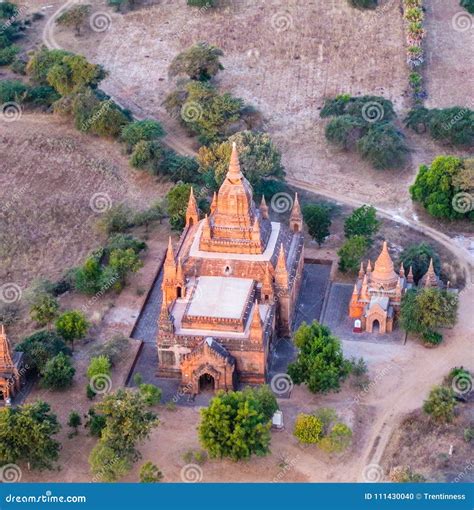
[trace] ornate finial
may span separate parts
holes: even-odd
[[[402,262],[400,266],[399,274],[401,277],[405,277],[405,270]]]
[[[358,279],[362,279],[365,275],[365,272],[363,262],[361,261],[358,277],[360,278]]]
[[[265,197],[262,193],[262,197],[260,205],[260,209],[261,215],[263,219],[268,219],[269,217],[268,211],[268,207],[266,203]]]
[[[407,282],[410,283],[414,283],[414,279],[413,270],[412,266],[410,265],[408,274],[407,278]]]
[[[212,202],[210,208],[211,214],[216,210],[217,206],[217,194],[218,193],[214,192]]]
[[[236,142],[233,142],[232,146],[232,150],[229,167],[227,175],[227,179],[233,183],[238,182],[243,178],[243,174],[241,172],[238,152]]]

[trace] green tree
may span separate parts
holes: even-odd
[[[115,233],[122,233],[132,226],[132,210],[124,204],[117,204],[119,205],[113,206],[104,213],[103,213],[101,218],[97,225],[99,230],[105,234],[108,235]]]
[[[22,461],[30,464],[33,469],[52,469],[53,462],[57,460],[60,447],[60,443],[51,437],[59,432],[60,426],[55,415],[51,413],[49,404],[40,401],[30,404],[25,404],[20,406],[0,408],[0,465]]]
[[[296,419],[293,433],[300,443],[309,444],[313,444],[317,443],[321,440],[323,431],[323,425],[320,419],[315,416],[306,414],[298,414]]]
[[[339,257],[339,261],[338,266],[340,271],[344,273],[349,272],[354,273],[359,269],[360,263],[367,251],[368,247],[368,242],[366,237],[362,235],[354,235],[345,241],[341,248],[338,250],[337,254]]]
[[[68,422],[68,426],[72,428],[74,431],[74,435],[78,435],[78,427],[82,424],[82,420],[80,415],[79,413],[75,411],[71,411],[69,415]]]
[[[187,4],[190,6],[205,8],[211,8],[216,6],[216,0],[187,0]]]
[[[149,462],[144,463],[140,469],[140,475],[139,473],[141,483],[155,483],[160,482],[163,478],[163,474],[159,468],[154,464],[150,460]]]
[[[18,103],[22,103],[24,102],[28,92],[28,86],[24,84],[18,80],[2,80],[0,83],[0,103],[14,102]]]
[[[281,160],[281,155],[268,134],[246,130],[232,135],[226,142],[212,144],[208,147],[204,146],[200,148],[198,154],[199,172],[203,174],[210,174],[215,182],[215,188],[221,185],[228,170],[232,148],[232,142],[236,143],[239,154],[239,159],[242,171],[245,176],[253,186],[258,186],[263,179],[270,178],[284,180],[285,172]]]
[[[81,32],[81,28],[87,19],[90,13],[91,5],[77,5],[72,7],[64,12],[56,19],[56,24],[74,28],[78,37]]]
[[[452,389],[444,386],[435,386],[430,392],[428,399],[424,401],[423,408],[424,412],[431,416],[436,421],[442,423],[451,422],[454,418],[454,414],[456,402],[454,393]]]
[[[474,0],[461,0],[460,3],[460,5],[466,9],[470,14],[474,15]]]
[[[42,386],[46,388],[58,390],[64,389],[72,385],[75,369],[72,365],[70,357],[60,352],[59,354],[47,361],[41,373],[42,377],[41,382]]]
[[[199,438],[202,445],[212,458],[219,458],[228,457],[234,460],[238,460],[248,458],[253,454],[260,456],[267,454],[269,450],[271,421],[265,414],[261,401],[249,390],[244,392],[226,392],[221,391],[212,399],[208,407],[201,410],[201,422],[199,426]]]
[[[65,341],[71,343],[72,351],[74,348],[74,340],[78,340],[82,338],[86,335],[89,325],[83,313],[73,310],[64,313],[58,317],[55,324],[57,332],[63,337]]]
[[[56,298],[49,294],[45,293],[36,295],[30,308],[30,316],[40,327],[47,326],[49,330],[53,320],[58,316],[59,304]]]
[[[356,142],[362,137],[365,131],[365,125],[362,120],[352,115],[342,115],[334,118],[328,123],[325,129],[325,135],[327,140],[341,149],[346,150],[351,150],[356,147]]]
[[[78,55],[66,54],[59,63],[56,63],[50,67],[47,73],[47,82],[59,93],[64,96],[77,92],[87,86],[96,86],[105,76],[103,69],[98,65],[89,63],[85,57]]]
[[[15,350],[24,353],[28,367],[41,373],[49,360],[61,353],[68,355],[72,352],[70,350],[66,345],[63,339],[55,332],[42,330],[35,333],[27,337],[20,343],[16,346]]]
[[[330,210],[326,205],[309,204],[304,206],[302,211],[303,213],[304,220],[308,228],[309,233],[320,247],[326,238],[330,233],[329,229],[331,225],[331,215]]]
[[[121,140],[126,143],[129,151],[139,142],[146,142],[153,141],[162,137],[165,135],[165,131],[160,123],[154,120],[148,119],[131,122],[122,129]]]
[[[370,242],[378,230],[381,223],[376,219],[376,210],[373,206],[363,205],[352,212],[351,216],[347,217],[344,224],[344,232],[347,239],[355,236],[363,236]]]
[[[469,192],[470,188],[467,186],[462,188],[458,186],[458,180],[462,175],[465,168],[466,161],[460,158],[452,156],[439,156],[434,160],[430,166],[425,165],[421,165],[414,184],[410,188],[410,193],[413,200],[421,203],[426,210],[433,216],[441,218],[447,218],[453,220],[467,217],[474,218],[474,210],[472,207],[472,198],[469,205],[464,208],[462,202],[458,204],[457,197],[458,193],[465,192]],[[470,186],[472,189],[472,180]]]
[[[310,391],[314,393],[320,392],[325,393],[332,390],[339,390],[341,381],[350,373],[350,363],[344,357],[339,339],[332,335],[328,328],[314,321],[309,325],[303,323],[294,335],[294,342],[299,351],[296,361],[288,365],[288,373],[295,384],[307,384]]]
[[[157,173],[162,161],[164,153],[162,146],[158,143],[154,141],[139,141],[134,147],[129,161],[131,166],[135,168],[144,169],[153,174]]]
[[[152,384],[144,384],[139,384],[139,391],[144,401],[148,406],[152,406],[156,405],[160,402],[162,394],[161,389],[156,386]]]
[[[348,0],[351,6],[363,9],[374,9],[376,8],[378,4],[378,0]]]
[[[171,76],[182,75],[186,75],[192,80],[207,81],[214,77],[219,71],[224,69],[220,62],[220,58],[223,54],[222,50],[205,42],[199,42],[177,55],[173,60],[170,66],[169,71]]]
[[[89,456],[89,462],[94,479],[103,483],[116,481],[125,475],[132,467],[132,463],[128,457],[119,455],[117,453],[114,449],[99,441],[95,447],[92,450]]]
[[[438,254],[432,246],[426,243],[421,243],[416,245],[411,245],[404,249],[400,256],[400,261],[403,265],[406,273],[408,274],[410,266],[412,267],[415,283],[418,283],[421,278],[425,275],[429,268],[430,260],[433,260],[434,269],[437,274],[440,274],[441,264],[440,259]]]
[[[111,251],[109,259],[109,268],[119,277],[121,286],[125,285],[128,273],[133,272],[137,272],[143,265],[143,263],[132,248],[126,249],[118,249]]]
[[[166,196],[167,212],[170,219],[170,223],[173,229],[178,230],[183,230],[185,223],[185,217],[191,189],[191,184],[178,183],[170,190]]]
[[[47,77],[51,68],[57,65],[61,65],[64,57],[73,55],[70,52],[58,49],[49,50],[45,47],[42,47],[31,55],[26,67],[26,71],[30,76],[33,82],[44,85],[48,85],[49,83]]]
[[[345,423],[337,422],[333,427],[327,436],[321,439],[319,443],[319,447],[323,450],[329,453],[337,452],[341,452],[347,449],[351,443],[352,437],[352,430]]]
[[[76,291],[89,295],[93,295],[97,293],[101,290],[102,274],[102,269],[99,260],[93,256],[88,258],[82,266],[74,270],[73,279],[73,284]]]

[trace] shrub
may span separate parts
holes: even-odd
[[[82,293],[89,295],[93,295],[99,292],[102,286],[102,269],[99,262],[96,257],[89,257],[82,266],[74,270],[73,284],[76,291]]]
[[[376,210],[373,206],[363,205],[352,212],[351,216],[347,217],[344,223],[344,232],[346,237],[349,238],[359,235],[363,236],[370,242],[372,238],[378,230],[380,223],[376,217]]]
[[[96,357],[91,358],[87,371],[87,376],[89,380],[97,376],[103,375],[110,376],[111,372],[111,364],[109,359],[105,355],[101,355]]]
[[[339,257],[339,261],[338,266],[340,271],[344,273],[347,272],[355,273],[359,268],[362,260],[366,253],[368,246],[368,242],[366,237],[361,235],[354,235],[345,241],[341,248],[338,250],[337,254]]]
[[[156,169],[159,173],[163,173],[169,177],[172,181],[176,183],[180,181],[187,183],[202,184],[203,176],[198,172],[199,166],[195,158],[183,156],[180,155],[171,150],[164,150],[162,159],[158,162],[158,166]]]
[[[95,409],[91,408],[88,413],[87,420],[84,427],[89,428],[90,435],[94,437],[101,437],[102,432],[106,424],[106,420],[105,416],[96,412]]]
[[[378,4],[378,0],[349,0],[350,5],[351,5],[358,8],[365,9],[374,9],[376,8]]]
[[[138,142],[149,142],[165,136],[165,132],[160,123],[154,120],[146,119],[141,121],[135,121],[128,124],[122,128],[121,136],[121,140],[127,144],[129,152]]]
[[[216,3],[216,0],[187,0],[187,4],[190,6],[196,7],[207,8],[215,7]]]
[[[75,368],[72,365],[70,358],[62,353],[59,354],[47,361],[41,373],[42,377],[41,383],[43,387],[53,389],[63,389],[71,386],[75,372]]]
[[[129,161],[132,167],[141,169],[145,169],[152,173],[156,173],[156,169],[159,165],[163,155],[163,150],[160,144],[154,141],[139,141],[134,147]]]
[[[132,226],[132,220],[133,214],[131,209],[124,204],[118,204],[118,205],[110,207],[101,217],[98,223],[98,227],[100,231],[107,235],[115,233],[122,233]]]
[[[425,275],[429,268],[430,260],[433,260],[434,269],[437,274],[440,274],[441,264],[440,259],[438,254],[432,246],[426,243],[421,243],[416,245],[411,245],[404,249],[400,255],[400,261],[403,265],[406,273],[408,274],[410,266],[412,269],[415,283],[418,283],[421,278]]]
[[[341,452],[347,449],[351,443],[352,437],[352,430],[344,423],[339,422],[334,425],[332,429],[326,437],[322,438],[318,446],[323,450],[329,453],[337,452]]]
[[[55,20],[58,25],[63,25],[67,27],[71,27],[75,29],[76,35],[79,36],[82,26],[85,22],[89,15],[91,7],[90,5],[77,5],[72,7],[64,12]]]
[[[174,230],[183,230],[185,223],[185,217],[191,189],[191,184],[178,183],[170,190],[166,196],[167,208],[167,213],[170,219],[170,224]]]
[[[312,415],[303,414],[299,414],[296,419],[295,424],[294,431],[294,435],[300,443],[309,444],[313,444],[317,443],[321,440],[323,429],[323,425],[320,419]]]
[[[25,99],[25,101],[34,105],[41,106],[45,106],[49,107],[56,101],[60,98],[59,94],[51,87],[47,85],[39,85],[28,89]]]
[[[83,313],[75,310],[66,312],[59,316],[55,323],[57,332],[63,337],[65,341],[70,342],[73,350],[74,345],[74,341],[82,338],[86,335],[89,325]]]
[[[141,483],[155,483],[160,482],[163,478],[163,474],[159,468],[154,464],[150,460],[149,462],[144,463],[140,469],[140,475],[139,473]]]
[[[12,63],[15,59],[17,54],[19,53],[20,49],[17,45],[12,45],[5,48],[1,49],[0,50],[0,66],[8,65]]]
[[[430,392],[428,399],[424,401],[423,408],[424,412],[430,415],[435,421],[444,423],[453,421],[456,402],[453,389],[442,386],[435,386]]]
[[[132,465],[129,459],[125,456],[121,456],[112,448],[100,442],[95,446],[92,450],[89,456],[89,462],[92,473],[97,480],[101,482],[112,482],[121,478],[131,469]]]
[[[342,149],[347,150],[355,148],[357,140],[358,140],[363,136],[365,129],[363,121],[351,115],[343,115],[341,116],[337,116],[328,123],[325,129],[325,135],[327,140]]]
[[[74,433],[77,435],[78,431],[78,427],[82,424],[82,420],[80,415],[76,411],[72,411],[69,415],[68,422],[68,426],[74,429]]]
[[[461,0],[460,3],[460,5],[466,9],[469,13],[474,15],[474,0]]]
[[[147,405],[152,406],[156,405],[160,402],[162,394],[161,389],[156,386],[152,384],[141,384],[139,387],[140,394]]]
[[[0,82],[0,103],[13,102],[21,103],[24,102],[28,89],[27,85],[24,84],[20,81],[16,80],[4,80]]]
[[[43,294],[36,295],[30,308],[30,315],[31,319],[35,321],[38,325],[42,327],[50,324],[56,317],[58,313],[59,308],[59,304],[57,300],[51,295],[46,293],[41,293]]]

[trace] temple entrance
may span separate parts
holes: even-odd
[[[378,333],[380,330],[380,323],[377,319],[373,321],[372,326],[372,332]]]
[[[214,377],[207,373],[204,374],[199,377],[199,391],[202,392],[211,391],[213,392],[215,388],[215,381]]]

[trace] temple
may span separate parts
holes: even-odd
[[[19,363],[21,362],[22,353],[15,352],[15,360],[13,357],[9,342],[3,325],[0,325],[0,402],[7,405],[11,405],[11,399],[20,389]]]
[[[407,276],[402,264],[398,274],[394,271],[394,265],[388,250],[387,242],[384,242],[382,250],[376,261],[373,270],[370,259],[365,269],[362,262],[350,302],[349,309],[349,316],[355,320],[354,331],[360,331],[386,333],[392,332],[396,321],[399,316],[402,297],[407,290],[415,286],[412,267],[410,267]],[[433,260],[431,260],[428,271],[419,282],[419,287],[441,287],[442,283],[436,274],[434,269]]]
[[[254,204],[252,187],[241,172],[237,148],[234,143],[228,171],[225,180],[213,198],[209,215],[201,219],[192,189],[186,213],[186,226],[176,255],[170,240],[163,268],[162,301],[157,338],[158,356],[158,375],[162,377],[179,378],[184,389],[195,394],[205,389],[234,389],[239,382],[257,384],[266,382],[268,355],[274,335],[289,336],[304,264],[302,218],[300,207],[296,196],[288,227],[270,220],[268,207],[263,196],[259,208]]]

